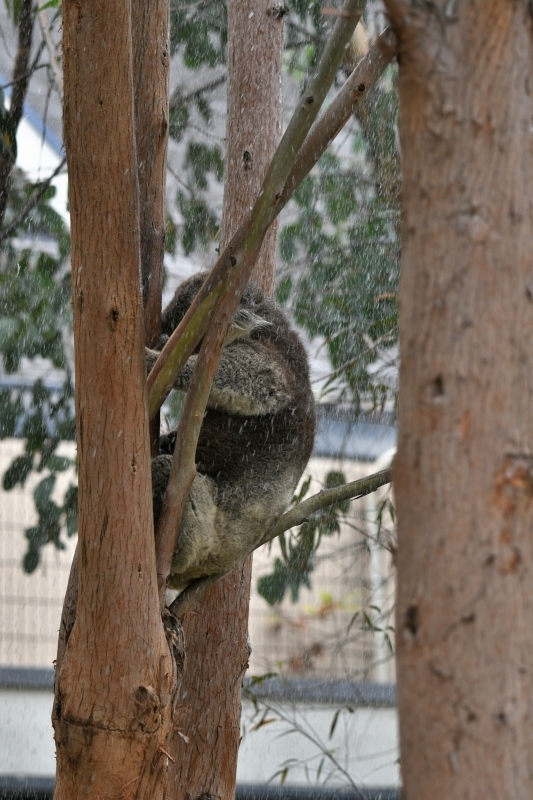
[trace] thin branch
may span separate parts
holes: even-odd
[[[182,95],[180,87],[176,87],[172,93],[169,103],[170,110],[172,110],[199,97],[204,93],[214,89],[226,82],[227,78],[227,74],[226,73],[212,80],[199,88],[192,90],[186,94]]]
[[[51,63],[51,69],[53,74],[53,78],[56,88],[61,99],[63,98],[63,76],[59,58],[57,54],[57,49],[52,39],[51,32],[51,27],[48,22],[47,14],[45,8],[39,8],[38,15],[43,38],[46,43],[47,48],[49,52]]]
[[[291,528],[300,525],[307,520],[310,515],[339,502],[349,499],[354,500],[365,496],[392,482],[392,469],[388,468],[359,480],[331,489],[326,489],[308,498],[285,512],[275,524],[265,535],[262,539],[250,552],[269,542]],[[194,602],[202,597],[208,589],[228,573],[225,572],[193,580],[170,606],[170,610],[179,618],[183,617]]]
[[[17,229],[32,209],[37,205],[55,177],[62,171],[66,164],[66,155],[53,172],[46,180],[39,184],[38,188],[33,192],[24,208],[20,213],[7,227],[0,231],[0,244],[12,235]]]
[[[285,186],[280,201],[280,207],[284,206],[305,177],[316,163],[349,119],[358,105],[395,57],[397,52],[396,39],[391,29],[385,29],[365,56],[351,74],[326,111],[312,128],[303,145]]]
[[[13,73],[13,87],[11,97],[9,113],[9,119],[12,130],[12,137],[16,136],[17,129],[21,118],[29,80],[28,67],[29,69],[34,18],[32,11],[32,0],[22,0],[19,14],[17,51]],[[5,150],[0,157],[0,225],[4,219],[10,185],[10,178],[14,163],[13,151]]]
[[[278,718],[283,721],[288,725],[292,726],[292,730],[297,732],[313,744],[319,752],[314,758],[321,756],[328,759],[334,767],[344,778],[347,784],[351,786],[352,790],[356,795],[357,800],[367,800],[367,793],[357,785],[348,771],[341,764],[335,756],[335,750],[325,745],[318,734],[313,728],[307,718],[305,725],[300,724],[295,717],[291,718],[283,709],[282,705],[275,707],[257,697],[249,687],[247,690],[248,696],[253,695],[257,701],[261,702],[264,708],[271,713],[276,714]]]
[[[187,127],[191,130],[194,130],[199,133],[206,138],[214,141],[221,142],[225,142],[225,136],[215,134],[211,133],[207,130],[199,126],[189,122]]]
[[[49,64],[44,63],[36,66],[32,64],[29,68],[25,76],[21,76],[24,78],[29,78],[35,72],[39,70],[48,68]],[[4,90],[13,86],[16,81],[12,80],[4,84],[0,85],[0,90]]]
[[[392,479],[392,473],[390,467],[365,478],[330,489],[323,490],[289,509],[267,533],[261,541],[259,546],[270,541],[291,528],[300,525],[307,520],[309,516],[326,507],[350,499],[355,500],[372,493],[384,485],[391,483]]]

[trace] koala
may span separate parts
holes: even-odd
[[[307,355],[302,343],[279,306],[251,281],[245,291],[228,334],[211,390],[199,437],[196,453],[197,472],[184,511],[168,584],[171,588],[182,589],[193,579],[228,571],[251,551],[288,506],[312,451],[315,428],[315,405],[310,385]],[[182,283],[162,315],[162,345],[180,322],[207,276],[201,271]],[[154,521],[157,526],[169,477],[176,434],[172,432],[160,440],[161,454],[152,460],[152,482]],[[174,385],[175,390],[186,392],[189,386],[198,354],[192,354]],[[158,352],[147,350],[148,369],[155,363]]]

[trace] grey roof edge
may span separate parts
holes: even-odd
[[[361,787],[361,789],[355,789],[351,787],[336,787],[305,785],[281,785],[237,784],[235,796],[236,800],[399,800],[401,791],[397,788]]]
[[[10,666],[0,666],[0,688],[5,689],[53,690],[55,674],[55,670],[47,668]]]
[[[265,679],[245,678],[244,683],[245,697],[247,692],[259,699],[266,699],[276,701],[316,703],[330,705],[347,705],[358,707],[391,708],[396,707],[396,687],[392,684],[386,684],[367,682],[354,682],[346,680],[331,681],[312,679],[286,679],[274,677]]]
[[[0,775],[0,800],[52,800],[55,781],[53,777],[34,777],[23,775]]]
[[[236,800],[399,800],[400,795],[399,789],[393,788],[365,787],[360,789],[337,787],[328,787],[304,785],[286,785],[245,784],[237,783],[235,796]],[[53,777],[39,777],[0,775],[0,800],[48,800],[53,794],[55,781]]]
[[[276,701],[316,703],[330,705],[347,705],[358,707],[393,708],[396,704],[396,690],[394,684],[383,684],[367,682],[333,681],[310,679],[286,679],[275,677],[265,679],[245,678],[243,687],[245,694],[261,699]],[[53,690],[55,673],[53,669],[42,668],[3,666],[0,669],[0,688],[6,689]]]

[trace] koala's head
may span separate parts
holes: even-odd
[[[253,332],[260,328],[271,325],[268,312],[273,302],[266,297],[260,287],[255,282],[250,282],[246,288],[236,312],[226,340],[226,345],[238,338],[248,336]],[[170,336],[185,315],[192,302],[198,293],[209,273],[202,271],[185,280],[177,289],[173,298],[162,314],[162,334]]]

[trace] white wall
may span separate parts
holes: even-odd
[[[265,783],[286,766],[290,767],[284,783],[291,785],[325,783],[329,786],[347,786],[352,782],[359,787],[395,787],[399,785],[397,722],[395,708],[355,708],[351,711],[341,711],[333,736],[328,735],[337,709],[333,706],[280,703],[267,712],[264,724],[257,728],[259,719],[251,702],[243,701],[242,735],[236,780],[240,783]],[[0,776],[53,777],[55,773],[55,756],[51,722],[53,694],[50,690],[37,690],[0,688]],[[326,750],[330,752],[337,765],[325,755]],[[279,774],[272,783],[280,784]]]

